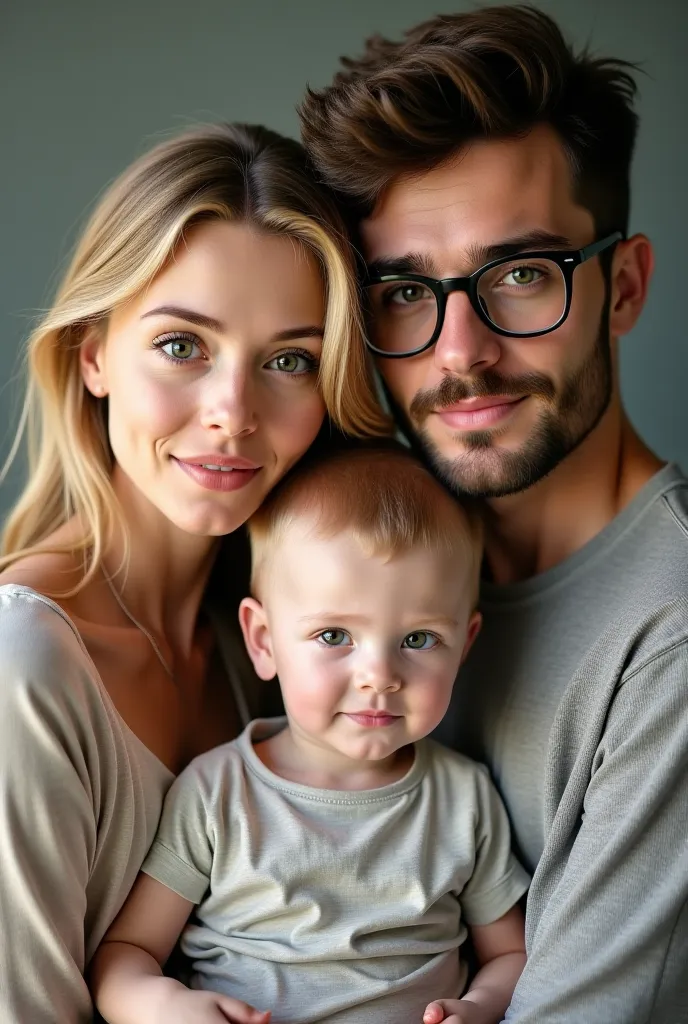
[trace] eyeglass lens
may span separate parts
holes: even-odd
[[[547,330],[559,322],[566,308],[566,281],[558,263],[539,257],[525,260],[513,260],[488,270],[478,279],[477,294],[483,312],[494,325],[512,333],[525,335]],[[368,286],[366,298],[369,339],[376,348],[388,352],[405,352],[421,348],[431,340],[438,322],[439,310],[437,299],[433,291],[420,282],[398,280]]]

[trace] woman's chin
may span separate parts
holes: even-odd
[[[182,532],[192,536],[213,538],[227,535],[240,528],[258,508],[263,496],[259,500],[255,499],[232,502],[230,506],[218,507],[206,501],[195,507],[178,508],[178,507],[165,509],[159,505],[158,508],[169,521]]]

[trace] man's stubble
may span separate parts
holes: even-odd
[[[417,393],[412,401],[407,422],[423,455],[446,486],[459,497],[498,498],[526,490],[545,477],[587,438],[599,423],[610,403],[613,385],[611,350],[608,326],[608,311],[605,307],[596,343],[590,355],[566,380],[559,391],[547,376],[533,373],[507,378],[491,370],[472,379],[445,377],[437,388]],[[493,395],[533,396],[541,401],[542,409],[532,434],[518,451],[499,449],[499,439],[509,428],[468,432],[459,436],[464,452],[453,458],[440,454],[423,425],[430,411],[449,406],[460,400],[487,397]]]

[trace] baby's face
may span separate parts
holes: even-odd
[[[378,761],[431,732],[442,718],[448,706],[457,670],[478,626],[479,618],[473,611],[469,559],[418,548],[386,560],[366,554],[346,531],[331,540],[319,537],[307,525],[293,525],[266,567],[261,613],[265,624],[261,632],[244,629],[255,665],[264,678],[277,672],[292,730],[310,742],[356,761]]]

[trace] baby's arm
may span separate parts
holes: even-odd
[[[523,914],[517,905],[492,924],[471,927],[470,933],[480,968],[467,992],[460,1000],[439,1000],[429,1004],[423,1015],[423,1024],[439,1024],[443,1021],[447,1024],[499,1024],[503,1019],[512,997],[517,981],[526,963],[524,924]]]
[[[223,1024],[229,1021],[239,1024],[265,1024],[270,1017],[239,1001],[215,993],[189,990],[179,982],[163,975],[162,966],[169,957],[194,905],[150,876],[141,872],[129,897],[96,953],[90,968],[91,987],[96,1006],[108,1024]]]

